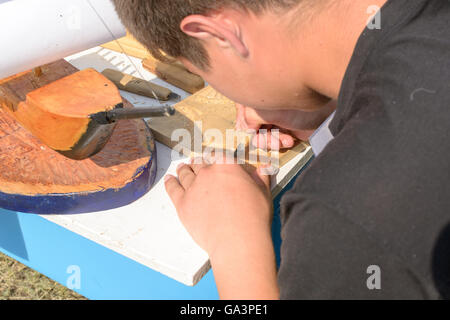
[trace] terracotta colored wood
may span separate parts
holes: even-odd
[[[14,117],[18,122],[51,148],[58,151],[65,152],[73,150],[90,129],[91,115],[99,112],[111,110],[123,102],[116,86],[97,71],[90,69],[79,71],[63,60],[42,67],[42,74],[38,77],[33,71],[26,72],[4,79],[0,81],[0,105]],[[114,127],[112,125],[108,129],[111,133]]]
[[[156,163],[153,137],[149,128],[143,120],[127,120],[119,122],[111,138],[102,151],[91,158],[81,161],[72,160],[52,150],[17,122],[10,113],[0,108],[0,207],[17,211],[43,214],[52,213],[76,213],[105,210],[125,205],[134,201],[149,191],[154,181],[156,172]],[[125,101],[126,107],[132,107],[129,103]]]
[[[169,100],[170,96],[172,92],[168,89],[164,87],[157,85],[145,80],[134,77],[128,74],[123,73],[117,70],[110,69],[106,69],[101,73],[116,85],[118,89],[145,96],[155,99],[166,101]]]
[[[81,161],[71,160],[50,149],[17,122],[11,115],[0,108],[0,191],[5,193],[33,195],[40,194],[89,192],[98,191],[108,188],[120,188],[130,181],[137,169],[145,165],[151,156],[147,146],[148,135],[145,123],[141,120],[129,120],[123,121],[118,124],[113,136],[103,150],[92,158]]]
[[[169,119],[163,119],[153,118],[148,121],[149,126],[153,130],[156,140],[172,148],[178,147],[183,145],[182,153],[187,156],[192,157],[199,156],[198,151],[202,152],[207,147],[211,147],[229,151],[234,153],[239,145],[245,146],[246,150],[246,159],[249,160],[249,147],[250,137],[244,133],[236,133],[236,138],[233,144],[227,145],[225,139],[220,142],[204,139],[202,150],[194,150],[194,139],[195,131],[199,132],[203,135],[208,129],[218,129],[225,138],[227,129],[228,130],[235,130],[236,110],[234,102],[233,102],[217,92],[209,86],[175,105],[177,114]],[[298,142],[294,148],[289,150],[284,150],[279,153],[279,166],[281,167],[300,153],[303,152],[308,145],[303,142]],[[184,141],[180,139],[173,141],[172,136],[175,131],[181,128],[187,129],[190,134],[191,141]],[[267,162],[267,157],[275,157],[274,153],[266,153],[261,150],[252,150],[253,154],[263,162]],[[199,126],[195,126],[196,121],[202,121],[201,132]],[[256,166],[259,164],[251,163]]]

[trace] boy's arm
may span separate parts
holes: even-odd
[[[272,204],[269,188],[269,177],[256,174],[252,176],[239,165],[221,164],[209,165],[203,164],[181,165],[177,170],[178,179],[171,176],[166,177],[166,189],[176,208],[182,222],[196,243],[200,246],[209,254],[220,297],[224,299],[277,299],[279,295],[277,280],[275,257],[271,238]]]
[[[230,238],[229,242],[224,243],[222,248],[210,257],[215,279],[219,294],[221,299],[245,300],[245,299],[268,300],[279,299],[279,291],[277,283],[277,274],[274,250],[270,232],[266,226],[261,228],[254,226],[253,229],[239,231],[242,237]]]

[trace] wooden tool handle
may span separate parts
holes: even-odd
[[[170,106],[164,106],[162,107],[150,107],[130,108],[126,108],[116,109],[106,112],[107,120],[111,123],[115,122],[119,120],[124,120],[145,118],[164,117],[172,117],[175,113],[175,109]]]
[[[10,111],[15,112],[21,100],[15,93],[14,90],[9,90],[8,84],[4,84],[4,88],[0,87],[0,107],[5,107],[9,109]]]
[[[99,124],[111,124],[119,120],[125,120],[146,118],[165,117],[170,117],[174,115],[176,111],[172,106],[167,106],[157,107],[153,106],[153,107],[126,108],[116,108],[112,110],[104,112],[100,112],[89,116],[89,117]]]
[[[179,65],[176,63],[170,64],[162,62],[158,60],[151,56],[150,55],[147,59],[143,60],[143,66],[148,70],[167,82],[188,92],[193,94],[200,90],[204,88],[205,84],[204,80],[201,77],[190,72],[181,65]]]
[[[116,85],[118,89],[141,95],[165,101],[169,100],[172,92],[168,89],[145,80],[134,77],[116,70],[110,69],[106,69],[101,73]]]

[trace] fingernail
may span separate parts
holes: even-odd
[[[284,138],[282,141],[283,146],[288,147],[294,146],[293,145],[293,140],[288,138]]]
[[[164,178],[164,182],[166,182],[172,178],[174,176],[168,175],[167,174]]]

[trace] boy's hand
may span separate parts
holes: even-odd
[[[257,171],[252,177],[242,166],[235,164],[220,164],[208,165],[204,163],[191,165],[181,164],[177,169],[178,179],[170,175],[166,176],[165,187],[178,212],[180,219],[196,243],[201,247],[211,256],[232,242],[250,241],[249,236],[253,235],[249,230],[265,229],[264,231],[270,230],[272,206],[269,188],[269,176],[258,175]]]
[[[260,110],[236,104],[237,112],[237,117],[236,128],[240,130],[258,130],[265,127],[269,132],[273,125],[280,129],[280,133],[277,138],[279,140],[274,142],[275,136],[269,134],[267,137],[261,134],[257,134],[253,139],[252,144],[257,147],[270,149],[281,148],[290,148],[294,146],[296,139],[307,141],[312,134],[327,118],[336,108],[335,100],[314,111],[290,110]]]
[[[176,208],[182,222],[196,243],[206,251],[209,255],[218,291],[221,299],[279,299],[279,291],[277,282],[275,257],[271,235],[272,205],[269,188],[269,177],[256,172],[251,176],[242,166],[230,164],[218,164],[210,165],[203,164],[180,165],[177,170],[178,179],[172,176],[167,176],[165,181],[166,189]]]

